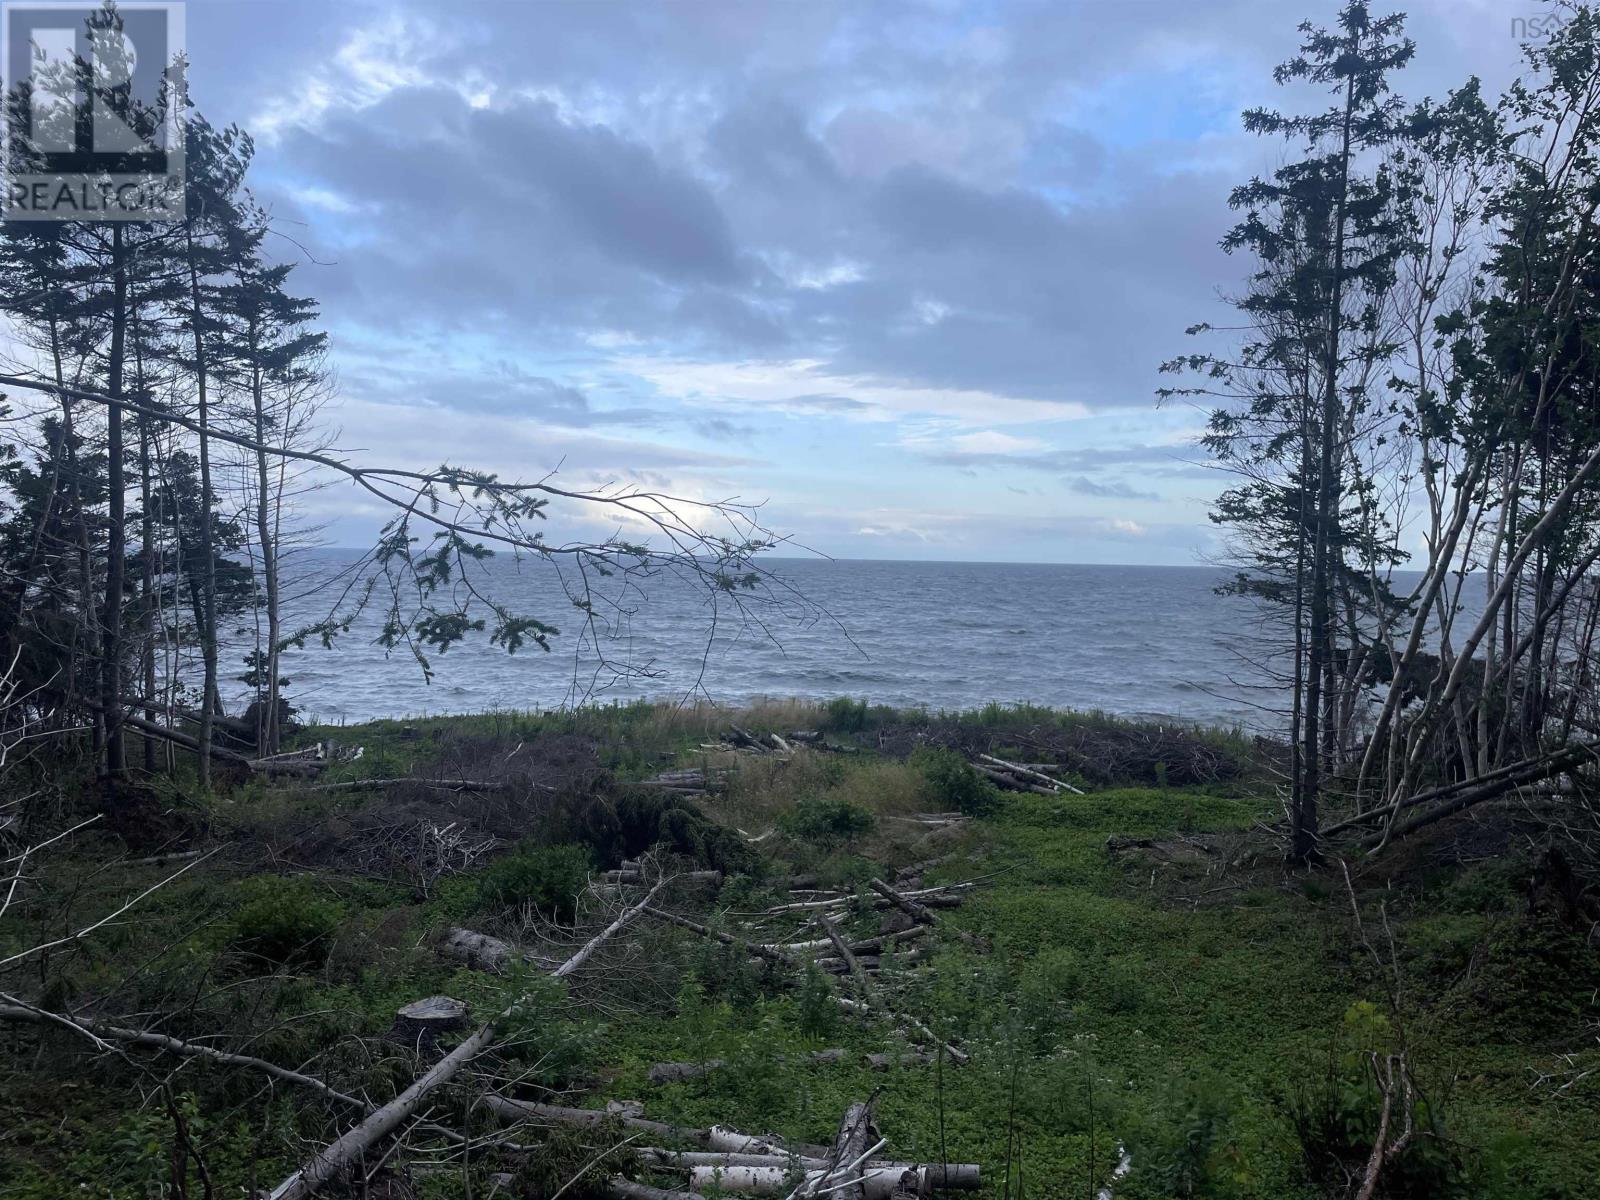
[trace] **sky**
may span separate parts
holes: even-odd
[[[1270,68],[1297,48],[1299,19],[1330,22],[1335,5],[1307,0],[1047,0],[1041,3],[613,3],[189,0],[190,96],[213,124],[240,123],[257,139],[251,185],[275,216],[275,253],[300,262],[294,283],[320,301],[337,377],[338,446],[365,459],[421,468],[445,461],[582,488],[611,483],[762,504],[765,524],[834,557],[1194,564],[1217,547],[1206,508],[1224,482],[1193,443],[1205,415],[1183,404],[1155,405],[1161,361],[1196,348],[1187,326],[1223,320],[1246,265],[1221,253],[1229,188],[1283,161],[1285,145],[1244,135],[1239,114],[1253,106],[1321,107],[1326,98],[1276,87]],[[1544,10],[1511,0],[1416,0],[1407,7],[1419,55],[1397,90],[1439,96],[1475,73],[1497,93],[1519,62],[1517,22]],[[336,489],[310,502],[334,545],[369,541],[383,517],[355,495]],[[582,513],[555,509],[549,536],[584,530]]]

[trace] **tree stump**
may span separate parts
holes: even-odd
[[[399,1009],[387,1036],[393,1040],[415,1047],[419,1053],[427,1054],[434,1051],[439,1035],[467,1028],[468,1020],[468,1005],[451,997],[439,995],[417,1000]]]

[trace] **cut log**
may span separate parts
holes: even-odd
[[[362,1123],[319,1152],[275,1188],[269,1200],[302,1200],[365,1159],[369,1149],[414,1116],[430,1092],[448,1081],[495,1041],[498,1023],[516,1011],[523,1001],[520,997],[495,1017],[491,1018],[392,1101],[368,1116]],[[668,880],[663,879],[639,903],[626,910],[551,974],[561,979],[577,971],[602,944],[641,913]]]

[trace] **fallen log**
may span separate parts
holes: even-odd
[[[524,1122],[565,1125],[586,1128],[613,1122],[627,1130],[651,1134],[669,1140],[684,1141],[722,1152],[822,1158],[829,1154],[826,1147],[803,1144],[787,1144],[774,1137],[752,1137],[719,1125],[703,1129],[677,1126],[635,1115],[592,1109],[582,1109],[539,1102],[517,1100],[490,1092],[481,1101],[497,1118],[509,1124]]]
[[[513,785],[508,781],[449,780],[405,777],[392,778],[373,778],[311,785],[307,790],[333,792],[375,790],[405,785],[418,786],[437,791],[496,793],[510,791]],[[548,790],[545,785],[531,784],[535,789]]]
[[[439,946],[439,951],[443,956],[459,962],[471,969],[494,974],[503,974],[517,962],[528,962],[545,971],[551,971],[561,964],[554,960],[529,949],[474,931],[459,927],[453,927],[448,930],[444,941]]]
[[[608,1194],[620,1200],[707,1200],[702,1195],[688,1191],[673,1191],[659,1188],[627,1179],[621,1176],[613,1176],[607,1180],[606,1187]]]
[[[764,1187],[742,1187],[735,1181],[740,1177],[725,1173],[730,1168],[761,1168],[788,1173],[797,1170],[810,1174],[827,1170],[831,1165],[829,1158],[792,1155],[707,1151],[682,1151],[653,1147],[641,1147],[635,1151],[647,1165],[723,1173],[719,1183],[724,1190],[764,1192]],[[981,1167],[977,1164],[929,1164],[871,1159],[865,1169],[870,1174],[892,1174],[897,1177],[915,1171],[919,1178],[919,1194],[928,1194],[927,1189],[958,1190],[978,1190],[981,1186]],[[691,1186],[699,1186],[701,1181],[691,1178]],[[869,1183],[869,1196],[874,1193]]]
[[[1403,811],[1449,797],[1467,789],[1478,789],[1507,780],[1512,782],[1502,791],[1570,770],[1585,759],[1600,756],[1600,741],[1569,746],[1547,755],[1506,765],[1471,779],[1454,781],[1366,811],[1321,829],[1320,837],[1325,838],[1393,816]]]
[[[816,966],[823,971],[833,974],[853,974],[851,964],[838,957],[823,957],[815,960]],[[853,957],[853,961],[865,972],[873,973],[881,970],[881,960],[876,956]]]
[[[504,973],[520,955],[512,945],[497,938],[460,927],[452,927],[447,933],[445,940],[440,947],[440,952],[445,956],[461,962],[469,968],[497,974]]]
[[[1057,779],[1027,765],[1008,761],[989,754],[979,754],[979,758],[1004,769],[1051,786],[1052,790],[1065,789],[1075,794],[1083,795],[1082,790],[1062,780]]]
[[[886,883],[874,877],[868,882],[871,888],[904,912],[914,920],[926,925],[935,925],[939,918],[925,905],[896,891]]]
[[[1056,795],[1058,789],[1034,783],[1003,770],[980,763],[970,763],[972,769],[997,784],[1015,791],[1021,791],[1044,795]]]
[[[697,1062],[666,1062],[653,1064],[648,1071],[649,1082],[660,1085],[691,1080],[724,1068],[728,1063],[719,1057]],[[844,1061],[847,1053],[842,1049],[827,1049],[808,1053],[803,1060],[813,1063],[830,1064]]]
[[[157,737],[197,753],[199,749],[198,739],[166,726],[125,712],[120,718],[120,723]],[[251,761],[247,756],[218,745],[213,744],[210,749],[211,757],[247,767],[251,766]],[[91,703],[90,707],[101,707]]]
[[[863,1000],[870,1002],[873,996],[870,982],[861,963],[856,957],[831,920],[824,914],[818,913],[817,921],[834,947],[847,972],[855,983]]]
[[[768,944],[752,942],[743,942],[729,934],[709,927],[668,911],[647,906],[642,910],[648,915],[685,928],[702,936],[732,946],[743,945],[751,954],[793,967],[798,965],[786,948]]]
[[[363,1122],[320,1151],[276,1187],[269,1200],[301,1200],[363,1160],[368,1150],[414,1115],[430,1092],[447,1082],[495,1041],[498,1023],[513,1014],[521,1003],[521,998],[489,1020],[385,1106],[371,1113]],[[623,912],[551,974],[555,979],[565,978],[580,968],[597,948],[642,912],[667,881],[663,879],[638,903]]]
[[[160,865],[183,861],[199,857],[205,851],[196,849],[165,854],[159,854],[137,859],[121,860],[109,865],[125,867],[132,867]]]
[[[970,1062],[970,1055],[942,1039],[919,1019],[903,1010],[894,1009],[884,1006],[886,1013],[896,1022],[907,1026],[920,1037],[937,1046],[941,1046],[956,1065],[965,1065]],[[870,1014],[874,1011],[871,1005],[844,997],[836,997],[836,1004],[848,1012],[859,1014]]]
[[[705,884],[714,887],[720,887],[724,878],[722,871],[710,870],[700,870],[679,873],[674,878],[675,883]],[[602,872],[600,878],[603,882],[613,884],[641,884],[645,881],[641,870],[617,869]]]
[[[788,912],[811,911],[842,906],[864,906],[875,909],[888,907],[891,902],[880,897],[870,901],[853,895],[840,899],[831,899],[790,902],[767,909],[760,915],[773,916]],[[957,907],[962,901],[957,893],[977,886],[977,881],[968,881],[903,892],[903,896],[920,900],[926,905],[932,907]]]
[[[898,1194],[929,1195],[929,1168],[920,1165],[870,1163],[851,1174],[847,1186],[839,1187],[840,1176],[823,1167],[806,1171],[800,1188],[813,1188],[817,1194],[862,1196],[866,1200],[888,1200]],[[789,1195],[794,1189],[794,1170],[782,1163],[764,1164],[695,1165],[689,1168],[690,1188],[760,1195]],[[952,1188],[964,1185],[944,1184]]]
[[[801,1195],[814,1196],[826,1182],[829,1193],[839,1196],[840,1200],[865,1200],[866,1192],[860,1165],[882,1141],[873,1122],[875,1096],[862,1103],[854,1103],[847,1107],[836,1136],[831,1158],[832,1168],[818,1173],[816,1179],[809,1179],[798,1191]]]
[[[1380,849],[1392,839],[1401,838],[1486,800],[1493,799],[1528,783],[1533,783],[1576,766],[1585,759],[1600,753],[1596,747],[1584,746],[1575,748],[1551,761],[1526,764],[1520,773],[1509,775],[1478,787],[1471,788],[1422,812],[1362,839],[1361,846],[1368,850]]]

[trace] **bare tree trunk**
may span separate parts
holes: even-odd
[[[277,546],[269,511],[271,476],[266,449],[266,425],[263,376],[260,367],[252,367],[252,394],[254,413],[254,436],[258,446],[255,455],[257,489],[256,522],[262,562],[267,620],[266,643],[256,666],[266,677],[258,688],[258,755],[266,756],[277,752],[280,740],[278,686],[281,628]],[[253,350],[257,337],[254,318],[250,323],[250,337]]]
[[[122,724],[122,617],[126,559],[126,530],[123,425],[123,361],[125,352],[127,279],[125,238],[122,223],[114,223],[112,234],[113,294],[107,392],[113,401],[107,407],[108,557],[102,617],[101,703],[105,729],[105,773],[116,779],[125,773],[126,761]]]
[[[190,313],[194,347],[198,406],[200,490],[199,534],[201,565],[201,609],[203,620],[200,632],[204,679],[198,741],[199,745],[197,766],[201,788],[210,786],[210,754],[218,696],[218,661],[216,592],[210,452],[207,357],[202,322],[201,296],[191,216],[185,223],[185,241],[190,293]]]

